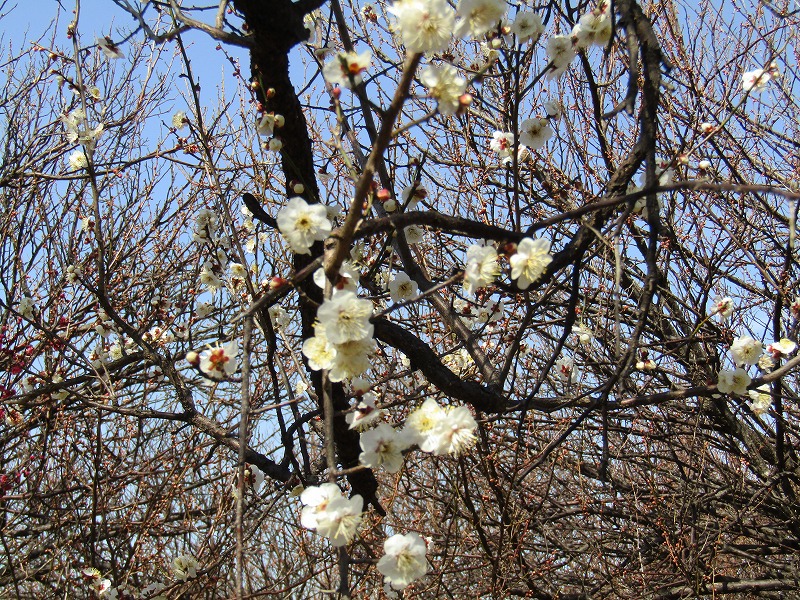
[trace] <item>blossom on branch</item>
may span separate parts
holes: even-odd
[[[542,148],[547,141],[553,136],[553,131],[549,124],[548,119],[532,118],[522,122],[520,126],[520,142],[534,150]]]
[[[384,555],[378,562],[377,567],[379,572],[384,575],[386,582],[390,584],[393,589],[400,590],[404,589],[414,581],[422,577],[427,573],[428,567],[426,556],[426,545],[424,539],[418,534],[414,532],[405,535],[396,534],[388,538],[384,543]]]
[[[301,495],[301,502],[305,505],[301,514],[301,523],[308,529],[316,530],[319,534],[329,538],[334,547],[344,546],[352,540],[362,519],[363,501],[361,495],[356,495],[349,499],[344,497],[338,486],[332,483],[326,483],[319,486],[306,488]]]
[[[522,11],[517,14],[510,30],[516,35],[518,44],[523,44],[529,41],[536,43],[544,31],[544,26],[540,17],[537,13],[530,11]]]
[[[549,252],[550,242],[544,239],[523,238],[518,245],[516,253],[510,257],[509,261],[512,268],[511,277],[516,280],[520,289],[525,290],[533,283],[538,280],[552,261],[553,257]]]
[[[458,37],[470,36],[476,38],[496,27],[505,14],[507,6],[505,0],[460,0],[456,12],[460,20],[456,25],[454,33]]]
[[[210,347],[200,355],[200,361],[199,368],[203,373],[212,378],[223,378],[231,375],[235,373],[238,367],[236,358],[238,354],[238,340],[234,339],[221,346]]]
[[[444,64],[439,66],[431,65],[422,70],[419,80],[429,89],[429,96],[437,100],[439,112],[447,116],[454,115],[459,109],[461,105],[460,100],[465,91],[466,85],[466,80],[460,77],[456,68],[448,64]]]
[[[381,423],[376,428],[363,432],[360,437],[360,444],[362,451],[359,457],[359,463],[373,469],[383,465],[387,472],[396,473],[401,469],[403,462],[402,451],[408,447],[401,433],[386,423]]]
[[[749,336],[743,336],[736,339],[730,347],[730,352],[735,364],[740,365],[754,365],[758,362],[763,352],[763,344],[759,341]]]
[[[747,395],[747,387],[751,382],[751,378],[745,370],[739,367],[734,370],[736,371],[726,370],[720,370],[718,377],[717,389],[721,392],[726,394]]]
[[[454,29],[455,13],[446,0],[398,0],[387,10],[397,18],[397,25],[404,45],[409,52],[437,52],[445,50],[449,44]]]
[[[332,230],[332,226],[327,217],[327,208],[321,204],[308,204],[302,197],[292,197],[278,213],[276,219],[279,231],[287,241],[292,251],[298,254],[310,254],[310,249],[314,242],[326,239]]]
[[[367,69],[371,62],[372,54],[370,50],[366,50],[359,54],[352,52],[344,52],[337,55],[323,67],[323,76],[328,83],[349,89],[362,83],[361,73]]]
[[[569,65],[576,56],[570,36],[556,35],[549,38],[546,47],[546,54],[550,64],[550,69],[547,74],[548,79],[558,78],[561,74],[565,72]]]
[[[500,266],[497,260],[498,256],[497,252],[493,246],[487,245],[472,244],[467,250],[463,284],[464,292],[467,297],[473,297],[476,291],[481,288],[491,285],[499,275],[501,271]]]

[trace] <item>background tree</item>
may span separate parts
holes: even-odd
[[[48,34],[24,48],[10,33],[2,63],[2,333],[0,358],[4,428],[0,435],[0,586],[4,597],[145,598],[476,597],[593,598],[785,597],[797,591],[798,480],[796,204],[798,113],[795,100],[798,14],[791,3],[543,2],[408,0],[368,4],[335,0],[240,0],[212,5],[114,0],[102,15],[125,25],[93,40],[85,5],[33,24]],[[204,59],[215,45],[232,72],[211,104]]]

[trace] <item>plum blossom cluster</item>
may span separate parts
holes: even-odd
[[[520,289],[525,290],[538,280],[552,261],[553,257],[550,253],[550,242],[544,239],[523,238],[517,246],[516,252],[510,256],[509,261],[511,268],[511,277],[516,280]],[[497,251],[490,245],[472,244],[467,251],[463,286],[466,297],[472,298],[478,290],[492,284],[501,272]]]
[[[735,368],[731,370],[727,369],[719,370],[717,388],[722,393],[747,396],[751,399],[750,408],[754,414],[762,414],[768,411],[771,404],[771,397],[768,385],[762,386],[754,390],[747,390],[752,380],[746,369],[757,364],[762,371],[768,371],[774,367],[776,361],[790,356],[797,348],[797,344],[791,340],[783,338],[764,347],[762,342],[746,335],[736,338],[730,347],[729,351]],[[726,298],[721,301],[726,308],[725,301],[730,300]]]
[[[351,498],[346,498],[336,484],[326,483],[319,486],[308,487],[301,493],[300,500],[304,506],[301,513],[301,522],[304,527],[312,530],[329,539],[334,547],[346,546],[354,537],[362,519],[363,501],[361,495],[355,495]]]
[[[103,134],[104,127],[102,123],[93,128],[88,123],[87,117],[83,109],[77,108],[60,118],[65,128],[67,135],[67,140],[71,143],[79,143],[88,149],[94,148],[96,141]]]
[[[373,336],[374,326],[369,322],[372,315],[372,304],[369,300],[361,299],[352,290],[335,291],[331,298],[325,300],[318,310],[314,336],[304,342],[302,350],[313,370],[327,369],[329,378],[333,383],[359,376],[370,368],[370,356],[374,353],[376,346]]]

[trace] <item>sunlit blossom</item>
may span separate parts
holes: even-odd
[[[735,364],[740,365],[753,365],[757,363],[763,352],[763,344],[759,341],[749,336],[743,336],[736,339],[730,347],[730,352]]]
[[[212,347],[200,354],[200,362],[199,367],[201,371],[210,377],[215,378],[222,378],[234,374],[238,367],[237,357],[238,353],[238,340],[234,339],[221,346],[219,345]]]
[[[472,297],[478,289],[492,285],[501,272],[497,252],[493,246],[489,245],[472,244],[467,250],[463,284],[464,292],[467,297]]]
[[[407,448],[404,437],[388,423],[381,423],[375,428],[363,432],[360,437],[360,444],[362,451],[359,457],[360,464],[373,468],[384,467],[387,472],[394,473],[399,471],[403,463],[402,451]]]
[[[455,13],[446,0],[398,0],[387,10],[396,16],[399,31],[404,45],[409,52],[436,52],[446,50],[454,30]]]
[[[428,89],[429,96],[437,100],[439,112],[443,115],[454,115],[460,107],[460,98],[464,94],[466,86],[466,80],[460,76],[456,68],[448,64],[430,65],[424,68],[420,75],[420,80]]]
[[[518,44],[523,44],[529,41],[535,43],[540,37],[544,31],[544,26],[540,17],[537,13],[530,11],[520,11],[516,16],[514,21],[511,27],[511,31],[516,35]]]
[[[406,534],[396,534],[386,539],[384,543],[384,556],[378,561],[377,568],[380,573],[384,575],[386,582],[393,588],[398,590],[405,589],[409,584],[425,575],[428,569],[426,557],[426,545],[424,539],[418,534],[414,532]]]
[[[729,370],[720,370],[718,377],[717,389],[721,392],[726,394],[747,395],[747,387],[751,382],[751,378],[747,372],[741,368],[737,368],[733,371]]]
[[[540,278],[554,257],[549,253],[550,245],[550,240],[541,239],[523,238],[518,245],[517,252],[510,257],[509,261],[512,268],[511,277],[516,280],[520,289],[524,290]]]
[[[459,19],[454,30],[455,36],[462,37],[469,36],[476,38],[496,27],[505,13],[507,6],[505,0],[460,0],[456,12]]]
[[[325,206],[321,204],[310,204],[300,197],[292,197],[278,213],[276,219],[279,230],[288,243],[293,252],[300,254],[310,254],[310,249],[314,242],[324,240],[330,234],[332,226],[327,217],[327,211]]]
[[[323,75],[326,81],[333,85],[337,84],[348,89],[362,82],[361,74],[368,68],[371,62],[372,54],[370,50],[366,50],[360,53],[350,52],[343,52],[332,58],[323,68]]]

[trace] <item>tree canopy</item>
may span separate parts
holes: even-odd
[[[774,597],[798,593],[800,533],[800,416],[796,343],[800,318],[796,240],[800,123],[797,101],[800,10],[791,2],[412,0],[219,0],[112,0],[99,12],[78,1],[30,16],[34,44],[9,29],[4,34],[0,99],[2,226],[0,311],[0,596],[11,598],[521,598],[555,599]],[[212,53],[223,58],[224,76],[210,70]],[[0,14],[25,10],[5,2]]]

